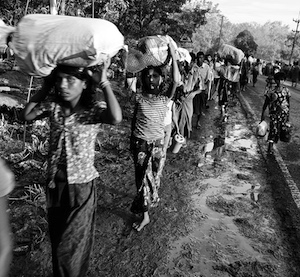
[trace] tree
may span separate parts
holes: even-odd
[[[235,46],[240,49],[245,53],[251,54],[255,54],[258,46],[254,40],[253,36],[252,35],[249,30],[244,30],[238,34],[234,41],[234,46]]]
[[[30,13],[49,13],[49,11],[45,6],[49,8],[49,0],[41,0],[43,1],[36,0],[32,0],[28,3],[28,7],[27,11],[26,8],[27,0],[17,0],[13,1],[9,0],[1,0],[0,3],[0,18],[8,25],[13,26],[17,25],[18,21],[25,15],[25,12]]]
[[[121,32],[125,34],[126,36],[138,38],[148,35],[160,34],[168,29],[168,20],[169,16],[176,12],[179,12],[181,7],[185,0],[168,0],[164,1],[148,0],[128,0],[127,3],[127,8],[120,19],[118,27],[120,28]]]

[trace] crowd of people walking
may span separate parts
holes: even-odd
[[[43,88],[30,99],[21,115],[26,122],[47,116],[50,121],[50,143],[46,192],[47,198],[48,219],[52,252],[53,273],[55,277],[70,276],[84,276],[87,271],[93,243],[93,235],[95,227],[95,212],[96,206],[95,183],[98,173],[94,165],[94,145],[101,123],[116,124],[122,121],[122,110],[112,90],[107,74],[111,59],[107,59],[97,71],[93,72],[87,68],[59,65],[45,80]],[[208,109],[220,110],[223,119],[226,123],[229,103],[236,100],[239,93],[244,92],[249,85],[256,86],[258,76],[264,74],[264,64],[259,60],[247,55],[238,60],[232,55],[223,55],[219,53],[207,53],[201,50],[196,53],[189,53],[190,59],[179,59],[176,48],[172,43],[168,43],[169,62],[162,65],[149,65],[136,72],[129,72],[126,79],[132,94],[130,98],[134,103],[134,112],[132,116],[130,150],[133,157],[135,172],[136,196],[131,206],[131,212],[137,215],[132,227],[139,232],[150,223],[150,210],[159,204],[159,194],[160,180],[169,149],[174,147],[176,134],[183,136],[182,147],[186,147],[194,129],[202,129],[201,118],[205,117]],[[280,138],[281,128],[289,121],[289,102],[290,94],[287,88],[283,87],[281,81],[285,79],[285,74],[275,65],[270,72],[276,86],[271,85],[266,93],[266,100],[263,106],[261,120],[265,120],[265,110],[269,108],[270,125],[269,140],[269,152],[272,152],[272,147]],[[291,75],[293,86],[297,86],[299,75],[299,67],[296,62]],[[105,102],[94,101],[97,85],[104,92]],[[13,189],[11,184],[7,190]],[[6,240],[5,235],[0,240]]]

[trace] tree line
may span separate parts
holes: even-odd
[[[278,21],[263,24],[251,23],[234,24],[222,15],[218,8],[218,4],[204,0],[167,0],[161,1],[151,0],[57,0],[58,14],[87,17],[103,18],[115,23],[125,37],[129,46],[135,43],[137,39],[149,35],[168,34],[177,42],[192,51],[215,52],[222,43],[231,44],[256,57],[268,61],[278,60],[288,63],[299,59],[300,51],[300,45],[293,32],[289,28]],[[16,26],[18,22],[25,14],[36,13],[49,13],[49,0],[1,0],[0,5],[0,16],[5,23],[12,26]],[[291,52],[294,38],[295,42],[292,57]],[[188,38],[188,42],[182,38]]]

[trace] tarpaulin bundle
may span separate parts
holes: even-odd
[[[17,64],[21,70],[30,75],[42,77],[49,75],[54,68],[59,64],[74,66],[87,67],[94,66],[102,63],[108,56],[112,57],[124,48],[124,37],[113,23],[103,19],[88,18],[69,16],[42,14],[31,14],[23,17],[18,24],[15,31],[12,43],[13,50],[15,54]]]
[[[231,45],[227,44],[222,44],[218,52],[221,57],[224,58],[230,58],[234,64],[239,64],[243,58],[244,57],[244,53],[242,50],[235,47]]]

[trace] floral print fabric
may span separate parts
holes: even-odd
[[[288,89],[284,87],[279,87],[281,88],[276,88],[266,93],[266,97],[268,98],[269,102],[268,109],[269,107],[270,125],[270,130],[268,138],[268,140],[271,140],[276,143],[279,139],[282,126],[289,120],[289,103],[290,93]]]
[[[163,148],[164,144],[164,139],[161,139],[153,141],[147,141],[140,139],[132,138],[132,151],[134,159],[137,190],[137,195],[134,200],[131,209],[132,213],[140,213],[148,211],[150,207],[156,207],[159,201],[158,191],[160,186],[160,179],[165,160],[164,157],[164,152]]]
[[[36,108],[44,112],[50,112],[50,142],[48,164],[48,175],[49,187],[55,187],[54,178],[57,171],[57,167],[61,160],[62,153],[64,153],[68,182],[70,184],[81,183],[88,182],[98,177],[98,173],[94,166],[94,155],[95,141],[101,125],[101,114],[104,109],[100,103],[95,105],[88,110],[72,114],[66,117],[63,113],[62,108],[58,103],[50,102],[44,102]]]

